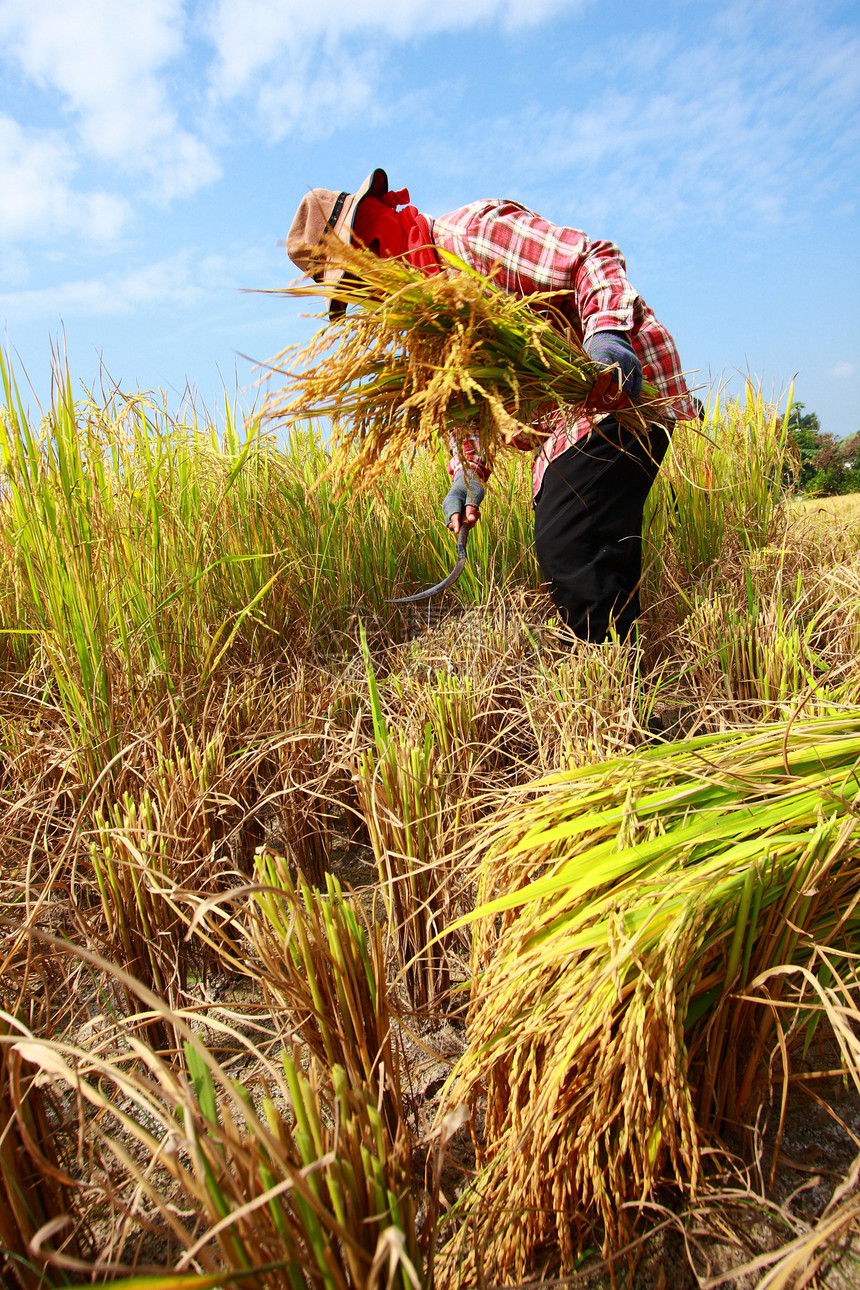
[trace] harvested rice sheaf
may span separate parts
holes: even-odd
[[[336,288],[310,282],[272,293],[329,300],[334,293],[348,308],[342,316],[321,329],[308,345],[290,347],[267,366],[288,378],[288,385],[268,400],[265,411],[276,421],[329,418],[333,426],[331,476],[344,487],[364,489],[421,449],[436,447],[440,433],[452,431],[456,438],[473,437],[489,465],[501,449],[538,444],[543,433],[533,425],[554,414],[576,415],[585,408],[603,369],[589,360],[568,323],[553,304],[560,291],[535,294],[525,302],[508,295],[454,256],[443,252],[446,271],[430,278],[400,260],[384,260],[335,240],[326,247],[327,258],[347,271]],[[646,384],[638,405],[616,413],[618,419],[636,429],[659,412],[662,402],[655,388]]]
[[[482,1173],[475,1183],[473,1215],[495,1276],[523,1278],[540,1248],[555,1242],[568,1269],[599,1227],[607,1251],[627,1239],[636,1206],[666,1177],[694,1193],[703,1168],[703,1153],[728,1127],[751,1123],[767,1087],[771,1053],[778,1049],[777,1075],[797,1048],[787,1031],[808,1042],[813,1013],[780,1012],[757,997],[779,1002],[781,986],[763,980],[782,964],[808,967],[828,983],[828,955],[856,954],[860,945],[860,724],[854,713],[842,718],[707,736],[546,778],[519,793],[488,827],[475,856],[481,876],[474,926],[469,1042],[448,1090],[453,1104],[486,1098]],[[462,1257],[455,1239],[446,1257]]]

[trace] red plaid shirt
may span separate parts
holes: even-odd
[[[644,380],[653,384],[663,396],[672,399],[663,416],[693,420],[696,414],[683,378],[675,342],[627,280],[625,261],[617,246],[607,240],[591,241],[579,230],[554,225],[515,202],[497,199],[477,201],[432,221],[432,236],[436,246],[451,252],[510,294],[524,296],[549,290],[566,292],[553,302],[564,313],[582,340],[598,331],[612,330],[626,333],[642,364]],[[593,419],[581,413],[572,418],[556,412],[534,428],[547,436],[535,459],[533,471],[533,497],[540,491],[547,464],[590,432]],[[489,471],[466,447],[466,456],[485,478]],[[461,466],[455,452],[448,469],[453,474]]]

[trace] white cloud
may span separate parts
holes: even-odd
[[[829,369],[827,375],[835,379],[840,380],[851,379],[858,371],[858,366],[855,362],[842,361],[835,364]]]
[[[165,306],[175,309],[198,308],[213,289],[225,285],[224,264],[211,258],[196,264],[186,252],[127,272],[67,282],[48,287],[0,294],[0,316],[10,327],[43,319],[54,325],[58,320],[72,317],[128,315],[142,309],[152,309]]]
[[[15,138],[0,141],[0,181],[6,179],[0,203],[0,235],[7,238],[81,231],[106,239],[114,237],[139,197],[160,205],[188,195],[220,176],[219,164],[199,130],[185,119],[209,86],[210,126],[217,131],[219,110],[240,94],[252,101],[270,139],[296,132],[313,139],[330,133],[360,115],[369,122],[378,119],[377,99],[385,62],[394,44],[441,32],[461,32],[492,23],[512,30],[534,25],[559,12],[580,10],[594,0],[381,0],[73,0],[0,0],[0,59],[44,94],[43,104],[53,113],[52,129],[19,130]],[[99,167],[98,191],[78,191],[86,165]],[[107,181],[127,194],[127,201],[101,191]]]
[[[220,0],[208,27],[218,57],[212,72],[212,93],[217,102],[247,93],[253,98],[270,134],[277,138],[302,125],[318,133],[333,131],[356,110],[365,110],[374,100],[383,51],[379,45],[444,32],[457,32],[494,21],[511,30],[539,23],[558,11],[582,9],[591,0],[434,0],[350,0]]]
[[[393,41],[446,31],[457,31],[495,20],[513,28],[536,24],[562,9],[581,9],[588,0],[437,0],[429,5],[426,0],[362,0],[315,0],[218,0],[209,26],[220,60],[218,75],[221,90],[228,96],[245,88],[256,71],[279,60],[284,52],[305,49],[318,40],[331,48],[335,43],[359,33],[381,35]]]
[[[128,214],[127,203],[104,192],[78,192],[71,186],[77,165],[68,146],[57,132],[26,132],[10,117],[0,116],[0,240],[20,240],[58,236],[71,232],[92,239],[111,238],[119,232]]]
[[[219,167],[202,140],[181,127],[167,91],[166,67],[183,53],[183,0],[136,0],[132,3],[118,3],[114,0],[0,0],[0,34],[6,59],[14,59],[23,73],[42,88],[59,92],[74,121],[79,144],[86,153],[146,182],[147,188],[165,200],[191,192],[219,175]]]
[[[776,13],[767,3],[726,4],[711,29],[702,21],[696,44],[670,32],[632,42],[623,37],[560,59],[554,67],[566,76],[558,85],[559,108],[547,113],[526,108],[503,119],[474,121],[441,156],[480,187],[482,159],[507,153],[513,190],[519,180],[533,196],[542,186],[551,197],[543,213],[596,229],[609,214],[621,212],[656,227],[733,225],[732,244],[742,252],[747,229],[792,220],[798,208],[807,213],[815,200],[826,200],[832,212],[835,197],[854,196],[860,143],[860,40],[855,29],[827,29],[801,4],[786,0]]]
[[[295,130],[301,130],[306,139],[322,138],[335,131],[341,123],[361,116],[365,119],[374,116],[378,60],[371,55],[362,58],[326,55],[316,58],[301,57],[297,55],[291,61],[289,78],[263,80],[257,95],[257,108],[271,138],[282,138]]]

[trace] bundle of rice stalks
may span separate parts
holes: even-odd
[[[429,278],[400,260],[384,260],[333,239],[325,248],[326,258],[347,270],[336,296],[351,309],[304,347],[291,346],[266,366],[288,378],[288,387],[269,398],[264,412],[281,422],[329,417],[334,429],[330,474],[346,488],[367,488],[404,459],[411,460],[420,448],[436,446],[440,432],[450,427],[459,435],[474,435],[487,462],[522,434],[534,439],[533,419],[561,409],[583,409],[604,370],[590,360],[553,302],[558,291],[532,295],[527,304],[504,293],[452,254],[442,253],[446,271]],[[644,426],[642,412],[659,408],[658,391],[646,384],[637,411],[629,408],[618,416],[636,426]],[[329,299],[333,288],[312,283],[285,288],[275,294]]]
[[[486,1098],[485,1171],[477,1186],[475,1214],[497,1272],[522,1278],[539,1246],[557,1239],[563,1264],[571,1268],[585,1239],[601,1224],[607,1249],[623,1237],[630,1220],[620,1206],[644,1199],[658,1179],[668,1176],[694,1191],[700,1176],[702,1148],[727,1124],[749,1122],[766,1077],[768,1055],[778,1042],[773,1008],[745,997],[746,983],[777,965],[810,963],[817,944],[857,949],[860,932],[860,728],[856,717],[770,727],[753,734],[708,736],[547,778],[514,800],[481,840],[482,878],[473,944],[473,985],[468,1049],[455,1073],[450,1100]]]

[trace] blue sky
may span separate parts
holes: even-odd
[[[747,370],[777,395],[796,377],[795,394],[837,436],[860,430],[860,166],[860,4],[799,0],[300,0],[0,0],[0,318],[19,373],[42,399],[49,388],[52,347],[63,333],[76,388],[98,385],[101,368],[125,389],[164,389],[175,406],[187,382],[210,409],[238,385],[246,404],[255,398],[253,365],[313,332],[296,301],[241,290],[283,286],[295,276],[281,242],[302,195],[311,186],[354,190],[376,165],[425,212],[435,216],[479,197],[511,196],[553,220],[617,242],[626,255],[630,279],[675,337],[692,382],[737,381]]]

